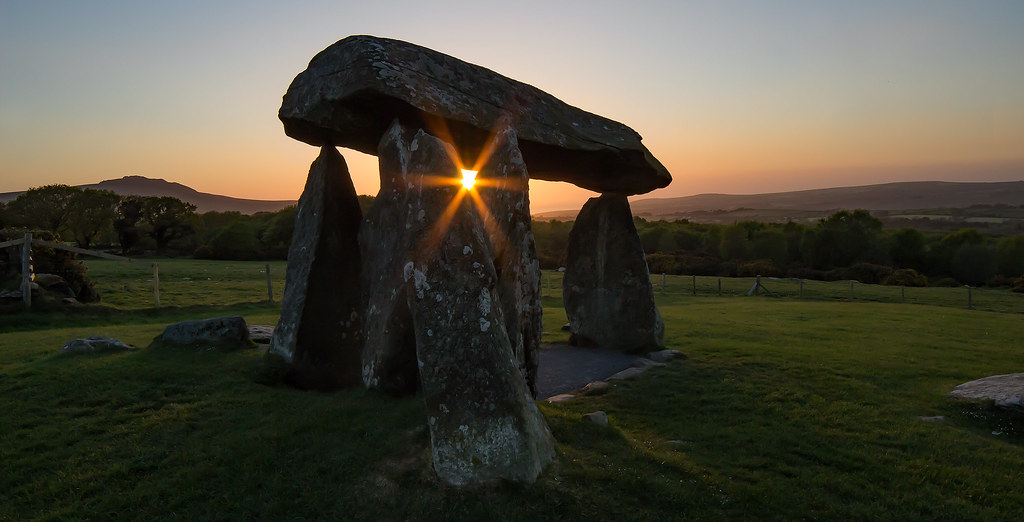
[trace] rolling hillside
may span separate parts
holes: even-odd
[[[874,211],[890,211],[947,208],[965,208],[975,205],[1024,205],[1024,181],[1010,182],[967,183],[955,182],[902,182],[872,185],[749,195],[708,194],[671,198],[647,198],[631,201],[633,214],[651,219],[676,219],[686,217],[690,214],[753,208],[773,215],[785,210],[794,215],[843,209],[866,209]],[[544,219],[573,219],[578,211],[567,210],[542,213],[534,217]]]
[[[198,213],[213,211],[236,211],[246,214],[261,212],[273,212],[297,202],[293,200],[256,200],[236,198],[200,192],[182,184],[159,179],[148,178],[141,176],[127,176],[119,179],[107,180],[98,183],[78,186],[84,188],[109,190],[121,195],[160,196],[171,196],[196,205]],[[6,202],[14,199],[23,192],[0,193],[0,202]]]

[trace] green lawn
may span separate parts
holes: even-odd
[[[1024,515],[1024,422],[988,406],[956,402],[945,395],[956,384],[988,375],[1024,371],[1024,322],[1019,315],[953,307],[857,301],[721,297],[668,292],[658,296],[670,346],[690,356],[598,394],[541,407],[559,443],[557,462],[532,486],[506,485],[460,490],[439,485],[432,475],[423,407],[417,398],[396,399],[360,390],[324,394],[256,384],[261,353],[141,349],[121,354],[65,356],[56,353],[66,340],[92,334],[111,335],[143,347],[172,319],[240,313],[252,324],[274,324],[276,308],[237,297],[250,291],[221,289],[216,295],[231,304],[89,314],[72,320],[17,314],[22,323],[0,335],[0,519],[152,519],[552,520],[807,519],[846,520],[1020,520]],[[545,340],[565,340],[560,296],[545,297]],[[609,413],[610,427],[599,427],[579,420],[594,409]],[[918,417],[942,415],[946,420],[928,423]],[[246,284],[259,290],[259,274]]]

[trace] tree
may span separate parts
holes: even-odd
[[[195,215],[196,206],[173,197],[165,196],[161,197],[143,197],[142,220],[148,224],[147,234],[156,242],[157,252],[161,254],[170,241],[184,237],[194,232],[192,221]]]
[[[748,228],[740,224],[734,224],[725,227],[722,233],[720,244],[720,254],[723,259],[739,262],[748,259],[751,246],[748,239]]]
[[[74,212],[72,202],[81,189],[60,184],[55,184],[30,189],[9,203],[8,211],[13,222],[28,227],[35,227],[52,232],[58,236],[66,230]]]
[[[777,229],[763,229],[756,233],[753,240],[752,249],[753,258],[762,260],[767,259],[773,261],[778,268],[785,268],[788,262],[788,253],[787,240],[785,234],[781,231]]]
[[[910,228],[904,228],[892,233],[889,254],[896,268],[912,268],[916,270],[922,269],[925,263],[926,257],[925,240],[924,236],[920,231]]]
[[[867,210],[859,209],[852,211],[839,211],[821,220],[815,230],[814,234],[805,234],[804,240],[809,263],[819,268],[849,266],[861,261],[879,262],[876,241],[883,227],[881,220],[874,218]]]
[[[130,195],[122,198],[116,206],[116,216],[113,223],[123,255],[127,255],[140,241],[142,232],[139,227],[144,211],[145,199],[141,196]]]
[[[111,229],[113,222],[117,215],[117,207],[121,197],[110,191],[91,189],[80,190],[71,200],[71,206],[74,218],[69,222],[68,229],[71,235],[81,248],[89,249],[96,238],[102,233]]]
[[[992,249],[982,244],[968,243],[961,246],[957,251],[952,260],[952,273],[959,281],[972,286],[978,286],[982,285],[997,273],[998,268],[995,253]]]
[[[1024,235],[1018,235],[1001,239],[998,243],[996,249],[997,260],[1000,273],[1008,277],[1013,277],[1024,275]]]

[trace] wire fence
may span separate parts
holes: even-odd
[[[1006,288],[950,287],[911,287],[868,284],[850,280],[832,281],[821,281],[789,278],[696,276],[655,274],[650,279],[657,300],[669,299],[673,302],[686,297],[759,297],[816,301],[879,302],[966,308],[987,311],[1024,313],[1024,294],[1013,292]],[[541,289],[543,297],[561,299],[563,273],[555,271],[543,271]]]

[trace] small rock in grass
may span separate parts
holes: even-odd
[[[927,422],[940,422],[945,421],[945,417],[940,415],[938,416],[922,416],[918,417],[919,420]]]
[[[646,369],[656,367],[662,367],[667,365],[663,362],[657,362],[649,359],[639,358],[632,363],[632,366],[637,368]]]
[[[569,323],[565,323],[561,328],[562,331],[570,331],[571,329],[571,324]]]
[[[584,420],[588,420],[596,424],[603,426],[608,426],[608,418],[606,413],[602,411],[596,411],[583,415],[582,418]]]
[[[681,449],[692,444],[688,441],[680,440],[669,440],[664,443],[665,445],[674,449]]]
[[[575,398],[575,395],[569,394],[559,394],[546,399],[546,402],[553,403],[564,402]]]
[[[135,348],[116,339],[98,336],[91,336],[84,339],[75,339],[65,344],[61,351],[63,353],[90,353],[120,351],[127,351]]]
[[[655,362],[666,363],[675,359],[685,359],[686,357],[683,353],[677,350],[667,349],[665,350],[651,352],[647,354],[647,358]]]
[[[644,372],[647,368],[631,367],[619,372],[615,374],[608,378],[608,380],[626,379],[632,378]]]
[[[602,381],[595,381],[588,384],[582,388],[583,393],[589,393],[604,389],[608,387],[609,383]]]

